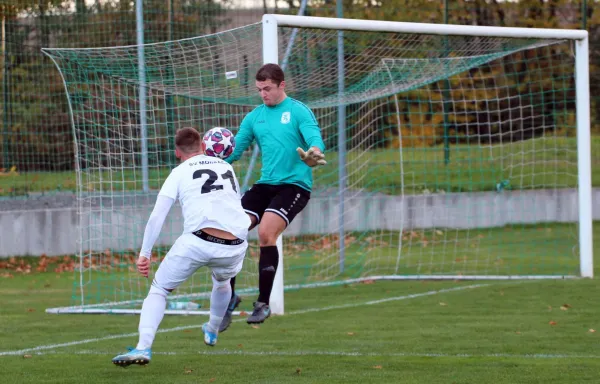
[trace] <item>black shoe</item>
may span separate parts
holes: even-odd
[[[269,317],[271,313],[269,305],[265,303],[261,302],[254,302],[254,309],[252,314],[247,320],[247,324],[257,324],[262,323]]]
[[[223,332],[231,325],[232,321],[232,312],[238,307],[242,300],[241,299],[238,295],[234,293],[231,298],[225,316],[224,316],[219,328],[219,333]]]

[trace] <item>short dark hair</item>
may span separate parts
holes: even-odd
[[[270,79],[274,83],[279,86],[281,82],[285,80],[283,71],[279,65],[270,63],[264,65],[257,71],[256,76],[256,81],[265,81]]]
[[[176,130],[175,143],[176,147],[181,151],[185,153],[191,153],[198,152],[200,149],[201,137],[198,131],[194,128],[187,127]]]

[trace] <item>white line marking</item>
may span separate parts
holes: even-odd
[[[352,357],[424,357],[447,358],[514,358],[537,359],[600,359],[600,355],[580,355],[558,354],[512,354],[504,353],[482,354],[467,354],[426,353],[410,352],[396,352],[384,353],[329,351],[254,351],[232,350],[223,349],[225,350],[189,352],[153,352],[153,355],[182,356],[189,356],[194,354],[198,354],[208,356],[228,355],[251,356],[329,356]],[[115,352],[107,352],[87,350],[68,352],[58,352],[53,350],[44,352],[33,352],[32,355],[94,355],[113,356]]]
[[[451,292],[490,286],[490,284],[475,284],[470,285],[412,294],[358,303],[336,305],[318,308],[312,308],[294,311],[290,311],[287,315],[296,315],[314,312],[318,312],[339,309],[351,308],[368,305],[374,305],[386,302],[404,300]],[[63,343],[39,346],[15,351],[6,351],[0,352],[0,356],[17,355],[55,349],[108,340],[132,337],[137,336],[137,332],[134,333],[120,334]],[[173,332],[197,328],[201,328],[201,325],[191,325],[165,329],[159,329],[157,333]],[[244,321],[246,319],[236,319],[234,322]]]

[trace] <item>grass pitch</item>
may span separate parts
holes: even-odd
[[[154,344],[152,362],[146,367],[132,366],[126,369],[113,366],[110,358],[136,344],[138,315],[52,315],[44,313],[46,308],[71,305],[72,288],[78,276],[70,272],[58,273],[50,266],[46,272],[23,273],[0,269],[0,294],[4,298],[0,310],[0,368],[3,383],[312,383],[595,383],[600,373],[600,308],[597,304],[598,279],[523,281],[406,281],[402,282],[378,281],[332,287],[295,290],[285,293],[286,315],[273,317],[260,326],[249,326],[238,316],[229,330],[220,335],[217,347],[208,347],[203,344],[200,327],[206,316],[166,316]],[[255,296],[245,297],[240,309],[249,311]],[[596,243],[596,276],[600,271],[600,246]],[[600,224],[595,223],[595,234],[600,230]]]

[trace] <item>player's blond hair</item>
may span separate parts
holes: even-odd
[[[199,132],[195,128],[186,127],[176,130],[175,143],[176,147],[182,152],[187,153],[192,153],[199,152],[201,147],[201,137]]]

